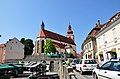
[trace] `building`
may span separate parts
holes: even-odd
[[[4,44],[0,44],[0,63],[4,63],[5,61],[5,54],[6,50],[5,49],[6,45]]]
[[[55,46],[57,50],[57,53],[62,54],[60,53],[65,53],[66,50],[68,54],[69,53],[72,52],[75,56],[76,52],[76,45],[74,41],[74,36],[73,32],[71,28],[71,26],[69,23],[67,34],[66,36],[61,35],[51,31],[46,30],[44,27],[45,27],[44,22],[42,22],[41,27],[40,33],[38,34],[35,44],[35,51],[34,55],[41,55],[41,53],[44,53],[44,48],[43,47],[47,39],[48,40],[52,40],[52,41]]]
[[[7,62],[11,62],[11,61],[19,59],[23,59],[24,57],[24,45],[16,38],[12,38],[14,39],[8,39],[10,40],[6,42],[8,43],[2,44],[0,44],[0,49],[1,59],[1,63]]]
[[[98,24],[96,24],[96,25],[90,32],[87,37],[82,44],[82,58],[85,59],[94,59],[95,58],[96,48],[96,41],[95,36],[100,29],[101,27],[100,20],[98,20]]]
[[[103,25],[101,29],[97,35],[95,36],[97,44],[97,49],[96,58],[98,58],[98,60],[101,64],[107,61],[112,58],[120,58],[120,12],[117,13],[112,17],[109,19],[109,21],[104,24]]]

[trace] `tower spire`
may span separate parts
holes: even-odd
[[[74,42],[74,36],[73,32],[71,28],[70,22],[69,21],[68,29],[66,37],[72,39]]]
[[[42,20],[41,29],[44,30],[44,26],[45,26],[44,22]]]

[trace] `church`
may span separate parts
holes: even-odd
[[[46,40],[51,40],[54,45],[56,48],[58,54],[64,54],[65,52],[69,53],[73,53],[74,57],[76,54],[76,45],[74,41],[74,36],[70,23],[68,26],[68,30],[66,36],[61,35],[51,31],[45,29],[45,25],[44,22],[42,22],[41,27],[41,29],[37,37],[35,44],[35,51],[34,55],[39,56],[37,55],[41,55],[41,53],[44,53],[44,45],[46,42]]]

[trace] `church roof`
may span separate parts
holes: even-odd
[[[57,47],[61,48],[65,48],[66,45],[64,44],[59,43],[55,42],[52,43]]]
[[[49,38],[63,42],[69,43],[75,45],[74,41],[71,39],[61,35],[47,30],[42,30],[42,28],[37,38]]]

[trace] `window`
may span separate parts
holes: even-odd
[[[11,45],[10,50],[12,50],[12,46]]]
[[[81,59],[80,64],[82,64],[82,60]]]
[[[117,58],[117,56],[116,52],[112,52],[111,54],[111,58]]]
[[[103,54],[99,54],[101,62],[102,61],[104,61],[104,59]]]
[[[90,48],[91,50],[91,43],[89,43]]]
[[[99,47],[100,50],[101,47],[101,42],[99,37],[98,39],[98,43],[97,43]]]
[[[105,33],[103,36],[103,40],[104,44],[108,42],[106,40]]]
[[[114,28],[112,29],[113,39],[116,40],[117,38],[116,29]]]
[[[87,43],[87,49],[89,49],[89,45]]]
[[[110,66],[112,62],[108,62],[104,64],[103,64],[101,68],[102,69],[109,70],[110,68]]]
[[[115,61],[117,62],[113,62],[113,65],[111,67],[112,70],[116,71],[120,71],[120,61]]]
[[[85,60],[84,63],[87,64],[96,64],[96,61],[94,60]]]

